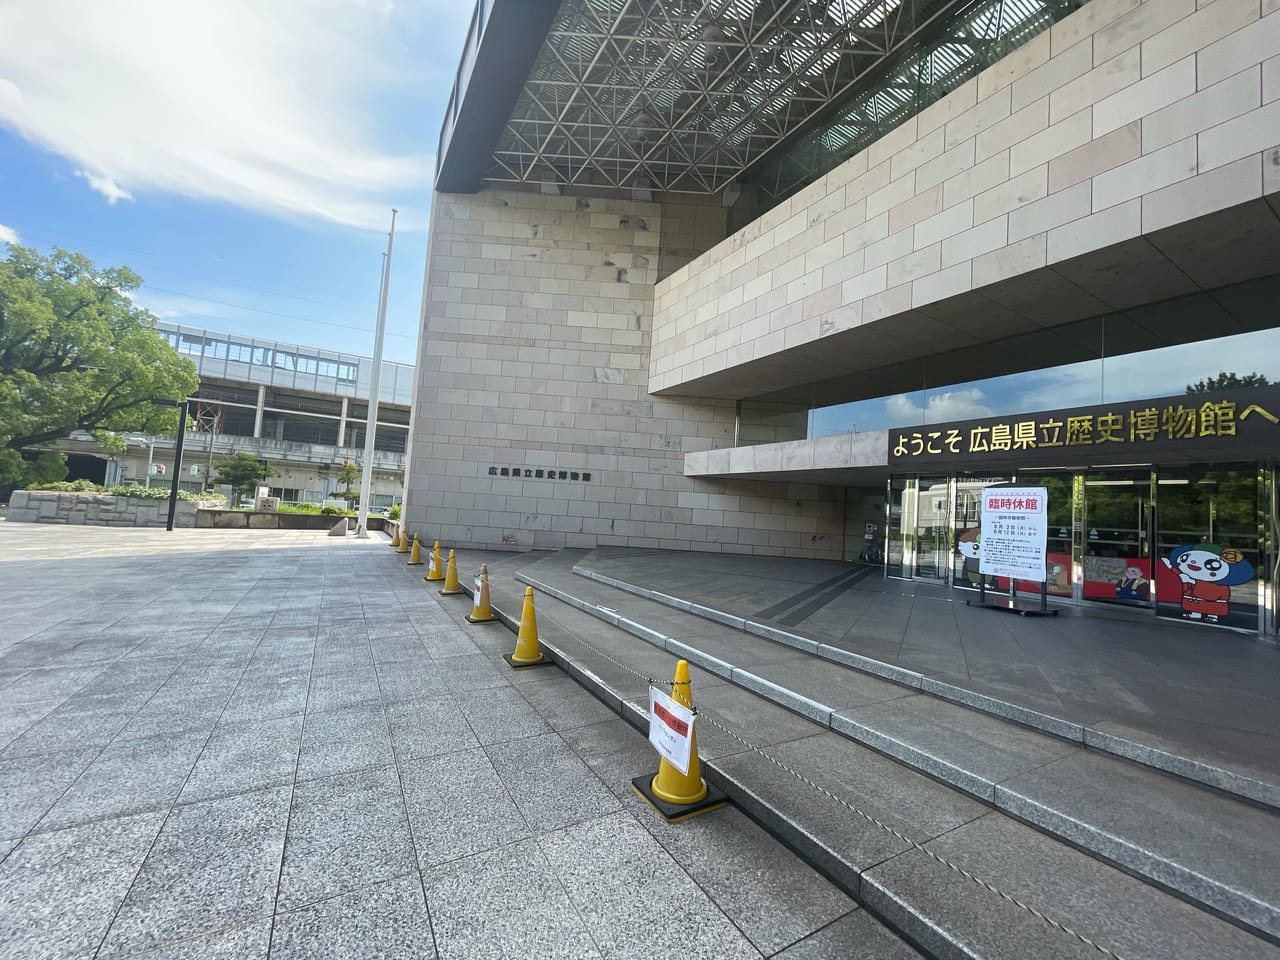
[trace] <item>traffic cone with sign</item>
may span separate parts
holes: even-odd
[[[410,539],[409,539],[407,527],[403,527],[402,530],[397,552],[402,553],[408,553],[410,550]]]
[[[499,618],[493,614],[490,604],[487,564],[482,564],[480,571],[476,578],[474,590],[473,612],[465,618],[469,622],[475,624],[496,623]]]
[[[429,568],[424,580],[428,582],[443,581],[445,577],[441,562],[439,541],[437,539],[434,543],[429,559]]]
[[[544,657],[540,649],[532,587],[526,587],[515,652],[502,658],[511,666],[516,669],[547,665],[552,665],[552,661]]]
[[[407,562],[407,565],[423,565],[420,552],[419,536],[414,533],[410,554],[410,558]]]
[[[632,781],[633,789],[668,822],[680,821],[718,808],[727,804],[727,796],[721,791],[707,784],[701,775],[697,746],[688,661],[680,660],[676,665],[671,699],[651,687],[650,739],[661,753],[657,775],[636,777]],[[687,768],[683,772],[668,756],[676,756],[686,748],[687,742]],[[671,708],[665,707],[661,701],[666,701]]]
[[[444,586],[438,593],[445,596],[460,595],[464,593],[459,583],[454,550],[450,549],[447,562]]]

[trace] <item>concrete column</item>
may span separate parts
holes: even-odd
[[[349,398],[343,396],[341,406],[341,410],[337,446],[342,447],[346,445],[346,432],[348,413]]]
[[[259,385],[258,390],[258,397],[255,415],[254,430],[253,436],[261,439],[266,391],[265,385]]]

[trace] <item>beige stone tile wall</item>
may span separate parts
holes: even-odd
[[[653,294],[662,262],[695,256],[723,236],[724,208],[692,200],[671,205],[487,190],[475,195],[436,195],[428,257],[424,310],[403,517],[411,530],[449,546],[584,547],[615,545],[834,557],[841,551],[841,488],[749,481],[726,484],[683,476],[685,454],[733,445],[734,403],[693,403],[649,396],[647,366],[651,338]],[[559,470],[579,476],[559,480]]]
[[[655,393],[854,327],[894,315],[1280,190],[1280,3],[1275,0],[1093,0],[839,167],[657,284],[649,384]]]

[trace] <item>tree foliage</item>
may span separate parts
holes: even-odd
[[[150,405],[151,398],[182,400],[199,386],[194,362],[178,356],[153,327],[155,316],[133,304],[128,295],[140,285],[142,279],[125,267],[98,268],[85,256],[56,248],[46,257],[32,249],[11,245],[7,259],[0,261],[0,483],[19,483],[33,476],[33,466],[19,451],[37,449],[79,430],[90,431],[108,449],[123,448],[122,430],[172,435],[177,425],[177,410]],[[44,456],[40,473],[46,476],[51,463]]]
[[[357,485],[361,478],[361,469],[359,465],[353,462],[347,462],[340,469],[337,476],[337,482],[345,488],[350,488]]]
[[[252,453],[238,453],[215,463],[216,474],[214,478],[215,484],[230,485],[238,495],[245,496],[253,494],[257,486],[274,473],[267,464]]]
[[[1223,371],[1214,376],[1202,379],[1193,384],[1188,384],[1185,391],[1189,394],[1207,393],[1231,389],[1265,386],[1269,386],[1269,380],[1265,375],[1254,373],[1242,375],[1231,372]]]

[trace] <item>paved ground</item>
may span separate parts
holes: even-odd
[[[459,626],[468,603],[441,604],[380,540],[362,542],[303,532],[113,530],[0,523],[0,958],[201,958],[648,957],[676,952],[688,957],[909,957],[915,954],[734,809],[668,827],[630,793],[628,779],[654,766],[645,740],[555,668],[511,674],[496,657],[513,643],[505,628]]]
[[[744,617],[758,620],[976,692],[1272,783],[1280,785],[1280,647],[1246,634],[1135,615],[1111,606],[1063,606],[1059,617],[1032,619],[968,607],[962,602],[970,593],[885,579],[877,572],[856,580],[849,563],[610,548],[593,551],[589,564],[599,573]]]

